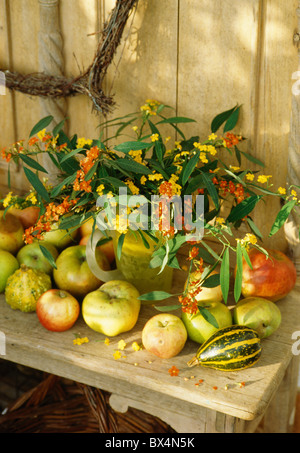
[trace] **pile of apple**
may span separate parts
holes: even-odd
[[[58,229],[46,233],[42,245],[52,256],[57,268],[52,267],[42,251],[38,242],[26,245],[23,241],[24,228],[35,223],[37,213],[30,211],[26,215],[22,211],[22,216],[9,213],[3,216],[4,211],[0,211],[0,292],[4,293],[8,278],[12,275],[23,265],[40,271],[51,276],[53,287],[39,296],[36,305],[36,312],[39,320],[46,329],[59,332],[71,328],[77,320],[81,310],[84,321],[90,328],[107,336],[115,336],[132,329],[138,320],[141,304],[138,291],[133,285],[125,281],[100,282],[90,270],[86,260],[86,245],[92,229],[92,221],[86,223],[70,235]],[[252,269],[244,260],[243,267],[242,299],[235,306],[230,308],[223,303],[221,287],[203,288],[197,297],[198,306],[203,307],[212,314],[220,329],[234,324],[244,325],[256,330],[261,338],[266,338],[278,329],[281,322],[281,313],[276,302],[286,296],[296,284],[296,269],[291,260],[282,252],[268,249],[269,259],[257,249],[251,249],[249,253]],[[201,345],[218,329],[199,311],[195,314],[182,313],[181,318],[171,313],[161,313],[149,318],[142,331],[142,341],[145,349],[162,358],[171,358],[180,353],[188,338]],[[102,269],[109,270],[114,263],[115,259],[112,240],[97,248],[96,258]],[[193,279],[199,278],[194,274]]]

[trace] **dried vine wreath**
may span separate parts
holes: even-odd
[[[94,60],[85,72],[72,79],[61,76],[54,76],[41,73],[36,73],[25,75],[7,70],[3,71],[6,77],[6,87],[29,95],[54,98],[66,97],[81,94],[87,94],[92,100],[95,108],[100,111],[105,115],[110,112],[115,103],[112,96],[105,95],[101,87],[108,68],[120,43],[123,31],[131,11],[138,2],[138,0],[116,0],[116,4],[110,15],[109,19],[105,22]]]

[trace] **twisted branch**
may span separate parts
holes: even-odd
[[[116,50],[120,43],[124,28],[131,12],[139,0],[116,0],[116,4],[110,15],[109,20],[105,22],[94,60],[87,70],[75,78],[67,78],[63,76],[54,76],[41,73],[34,73],[25,75],[7,70],[1,70],[5,73],[6,79],[6,87],[32,96],[38,96],[52,98],[57,98],[73,96],[80,94],[88,95],[92,101],[95,109],[102,112],[105,115],[109,113],[115,104],[112,96],[106,96],[102,89],[102,84],[108,68],[114,57]]]

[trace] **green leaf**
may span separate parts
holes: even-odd
[[[53,132],[52,132],[54,137],[56,137],[63,128],[67,118],[64,119],[54,127]]]
[[[138,299],[144,301],[153,301],[164,300],[168,298],[172,297],[175,295],[164,291],[151,291],[153,292],[146,293],[144,294],[139,296]]]
[[[231,130],[235,127],[239,117],[239,114],[240,106],[236,108],[229,117],[225,124],[223,132],[227,132]]]
[[[54,257],[53,256],[49,250],[42,245],[40,243],[39,246],[43,254],[53,268],[57,269],[57,268]]]
[[[176,124],[179,123],[183,123],[196,122],[195,120],[190,118],[184,117],[171,117],[158,122],[157,124],[172,123]]]
[[[116,188],[123,187],[127,187],[127,185],[122,181],[116,178],[109,176],[107,177],[101,178],[101,182],[110,184],[112,186]]]
[[[234,287],[234,297],[236,302],[238,302],[239,298],[240,298],[242,286],[243,263],[243,259],[242,247],[240,242],[237,243],[236,258],[236,267],[237,265],[236,271]]]
[[[198,150],[195,155],[188,161],[183,170],[182,175],[182,185],[184,186],[188,180],[190,176],[194,170],[196,166],[199,161],[199,157],[200,153]]]
[[[218,329],[219,327],[219,325],[216,319],[209,310],[202,306],[198,305],[198,308],[201,314],[204,318],[205,320],[211,324],[216,328]]]
[[[243,246],[242,248],[242,253],[245,260],[250,268],[251,269],[253,269],[253,267],[249,256],[247,251]]]
[[[54,118],[54,117],[50,115],[40,120],[33,128],[30,133],[29,138],[30,138],[35,135],[39,132],[44,129],[51,123]]]
[[[125,234],[123,232],[119,237],[117,247],[117,257],[120,261],[121,257],[122,249],[125,238]]]
[[[39,195],[46,201],[49,202],[51,201],[48,193],[46,189],[36,174],[32,172],[29,168],[25,167],[24,166],[24,171],[27,178],[30,183],[34,188]]]
[[[262,240],[263,238],[263,237],[260,231],[254,222],[250,217],[247,217],[246,219],[249,226],[253,233]]]
[[[78,227],[83,221],[84,220],[84,216],[80,215],[81,216],[77,216],[73,215],[73,216],[62,219],[59,224],[59,228],[65,230],[67,230]]]
[[[76,174],[69,176],[66,178],[60,183],[53,188],[51,192],[51,198],[56,197],[60,192],[65,185],[67,186],[68,185],[74,182],[76,178]]]
[[[146,249],[150,249],[150,246],[148,242],[144,236],[142,231],[139,228],[138,232],[141,238]]]
[[[219,260],[219,257],[215,251],[204,241],[203,242],[202,240],[201,245],[205,247],[205,248],[211,256],[215,258],[217,260]],[[201,255],[201,247],[199,248],[200,252],[200,257]]]
[[[240,151],[248,160],[252,162],[261,166],[261,167],[265,167],[265,164],[257,158],[244,151]]]
[[[269,234],[269,237],[273,236],[284,224],[297,202],[296,200],[290,200],[283,206],[277,215],[277,216],[271,228],[271,230]]]
[[[223,112],[219,114],[212,120],[211,127],[211,131],[214,133],[219,129],[224,122],[228,120],[231,114],[235,111],[236,107],[235,107],[231,109]]]
[[[117,159],[115,162],[123,169],[130,172],[141,174],[145,175],[152,174],[151,170],[147,167],[137,162],[132,159],[124,158],[120,159]]]
[[[198,174],[198,175],[192,177],[190,180],[186,190],[185,189],[185,194],[187,195],[192,194],[195,190],[199,189],[203,189],[206,188],[202,174]]]
[[[237,220],[239,220],[243,218],[250,213],[261,198],[261,196],[254,195],[247,198],[233,208],[227,219],[229,222],[233,222]]]
[[[178,304],[176,305],[159,306],[154,306],[155,309],[161,312],[167,312],[176,310],[182,307],[180,306],[182,305],[178,305]]]
[[[230,272],[229,253],[229,249],[227,248],[226,247],[223,257],[220,269],[220,282],[222,293],[225,303],[227,303],[229,291],[230,279]]]
[[[71,158],[80,152],[84,150],[84,148],[78,148],[76,149],[75,149],[70,152],[63,157],[60,161],[61,164],[67,160]]]
[[[25,163],[32,168],[45,173],[48,173],[46,169],[40,165],[37,161],[31,158],[27,155],[21,154],[19,154],[20,159]]]
[[[202,284],[200,285],[207,288],[211,288],[216,287],[220,285],[220,274],[213,274],[206,278]]]
[[[139,150],[148,149],[152,147],[153,145],[153,143],[148,144],[150,143],[135,141],[128,141],[118,145],[114,148],[117,151],[124,152],[122,153],[127,153],[132,150],[134,151]]]
[[[212,199],[215,205],[216,209],[219,209],[219,199],[217,191],[214,184],[212,182],[210,178],[211,177],[208,177],[206,173],[203,172],[202,174],[203,180],[208,191],[208,192]]]

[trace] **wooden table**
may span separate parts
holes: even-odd
[[[1,358],[102,389],[111,393],[110,404],[116,411],[125,412],[129,406],[159,417],[173,427],[178,433],[219,432],[254,432],[264,416],[264,430],[268,432],[287,432],[293,423],[293,419],[299,366],[298,361],[296,338],[292,338],[293,332],[299,331],[300,339],[300,288],[299,283],[287,298],[277,303],[282,313],[282,325],[270,338],[263,340],[263,350],[261,358],[255,366],[238,372],[223,372],[200,367],[188,368],[186,362],[195,355],[199,345],[189,340],[180,354],[172,359],[160,359],[144,350],[134,351],[131,346],[134,341],[141,343],[141,331],[147,319],[158,313],[152,306],[143,306],[140,313],[139,321],[133,330],[110,339],[110,345],[104,343],[105,336],[90,329],[80,317],[71,330],[61,333],[48,332],[40,323],[35,313],[27,314],[12,310],[6,303],[3,294],[0,298],[0,344]],[[127,345],[120,359],[116,360],[113,355],[121,338]],[[81,337],[88,337],[90,342],[74,346],[73,341],[77,335]],[[174,364],[179,370],[178,376],[171,376],[168,371]],[[176,286],[182,287],[181,274],[175,274]],[[295,349],[293,354],[292,347],[293,343]],[[3,344],[5,336],[5,352]]]

